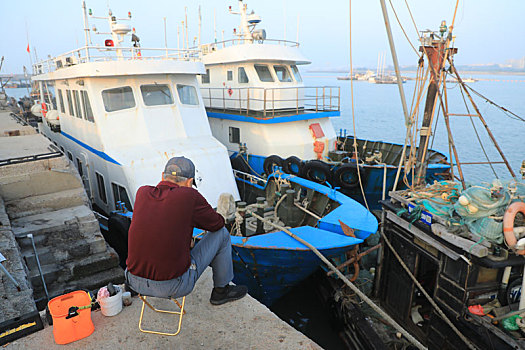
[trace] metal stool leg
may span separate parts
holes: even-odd
[[[185,313],[184,307],[185,303],[185,295],[182,299],[182,303],[180,303],[175,299],[171,299],[180,309],[180,311],[174,311],[164,310],[158,309],[154,307],[147,301],[147,297],[139,295],[139,297],[143,302],[140,315],[139,322],[139,329],[141,332],[161,335],[174,336],[178,335],[181,329],[182,322],[182,318]],[[153,330],[143,329],[142,324],[145,306],[146,305],[151,309],[156,312],[179,315],[178,328],[176,332],[174,333],[161,332]]]

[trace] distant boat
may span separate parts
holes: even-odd
[[[355,76],[353,77],[349,74],[345,76],[339,76],[338,75],[337,80],[356,80],[356,77]]]

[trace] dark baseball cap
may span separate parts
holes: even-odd
[[[166,175],[178,176],[188,178],[195,178],[195,166],[191,160],[182,156],[183,157],[174,157],[169,160],[166,164],[164,171]]]

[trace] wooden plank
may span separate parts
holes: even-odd
[[[387,218],[413,234],[423,241],[431,245],[441,252],[449,257],[454,260],[459,260],[460,255],[457,253],[421,230],[403,219],[399,217],[393,212],[387,211]]]
[[[489,251],[487,247],[483,245],[465,238],[459,236],[449,232],[444,225],[437,224],[433,224],[431,228],[433,233],[438,236],[442,238],[469,253],[481,258],[487,256]]]

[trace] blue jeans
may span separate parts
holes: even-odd
[[[233,267],[231,251],[231,241],[229,231],[225,227],[215,232],[207,232],[200,241],[196,243],[190,253],[191,257],[191,264],[187,271],[179,277],[169,280],[161,281],[157,281],[133,275],[126,269],[126,278],[130,287],[135,291],[141,295],[164,298],[170,297],[175,298],[185,296],[191,293],[198,279],[207,267],[211,265],[213,272],[213,281],[214,287],[222,287],[228,284],[233,278]]]

